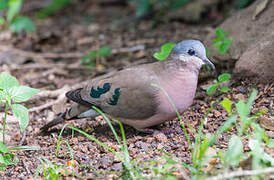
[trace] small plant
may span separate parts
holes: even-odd
[[[81,59],[81,64],[87,64],[92,67],[96,65],[96,61],[97,63],[100,58],[105,58],[109,56],[111,54],[112,50],[111,48],[107,46],[102,46],[104,47],[100,47],[99,50],[93,50],[91,51],[85,56]]]
[[[163,17],[163,14],[167,14],[164,12],[171,11],[182,7],[190,0],[130,0],[131,3],[136,7],[135,10],[135,17],[137,18],[141,18],[149,14],[150,13],[155,17],[158,15],[160,15],[160,17]]]
[[[229,80],[230,80],[231,76],[232,75],[228,73],[224,73],[220,75],[219,75],[217,80],[212,81],[214,82],[214,84],[209,86],[206,91],[208,95],[214,94],[219,88],[220,92],[225,93],[223,92],[228,92],[229,88],[227,85],[223,85],[223,83]]]
[[[22,31],[31,32],[35,31],[35,26],[31,20],[28,17],[24,16],[20,16],[19,14],[22,4],[23,0],[0,0],[0,13],[6,12],[5,13],[7,14],[4,16],[0,16],[0,27],[8,27],[14,32],[19,33]]]
[[[36,13],[36,17],[41,18],[45,18],[59,10],[65,6],[72,1],[70,0],[52,0],[48,6],[42,9],[38,12]]]
[[[162,45],[161,48],[161,52],[157,52],[153,54],[153,57],[156,58],[156,59],[161,61],[166,59],[169,55],[175,45],[175,43],[166,43]]]
[[[18,118],[21,132],[25,130],[29,122],[28,109],[19,103],[26,101],[36,93],[40,90],[32,88],[25,86],[20,86],[18,80],[14,77],[10,75],[3,71],[0,75],[0,103],[5,105],[5,112],[3,124],[2,137],[3,141],[1,142],[0,143],[0,158],[1,168],[5,168],[7,166],[15,163],[19,161],[18,160],[12,161],[12,160],[14,156],[13,154],[8,153],[9,151],[22,149],[22,150],[37,149],[37,147],[31,148],[33,147],[28,147],[24,146],[20,147],[7,147],[5,144],[5,137],[7,120],[8,110],[11,109],[14,115]]]
[[[60,178],[62,176],[71,176],[76,177],[80,179],[84,179],[81,176],[73,172],[72,169],[76,166],[74,162],[73,161],[69,161],[66,166],[60,163],[52,162],[46,158],[42,156],[38,157],[38,158],[41,163],[41,164],[37,169],[35,175],[35,179],[37,179],[38,175],[42,172],[44,179],[49,180],[56,180]]]
[[[229,32],[223,32],[225,31],[221,28],[217,28],[216,30],[216,34],[217,38],[213,40],[214,44],[213,45],[214,48],[218,48],[219,53],[221,54],[225,54],[228,50],[228,48],[232,45],[233,41],[232,40],[227,38],[229,36]]]

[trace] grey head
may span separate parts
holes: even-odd
[[[202,42],[201,42],[197,40],[184,40],[175,45],[173,49],[172,48],[172,53],[180,55],[188,56],[192,56],[197,57],[201,60],[201,64],[207,64],[213,68],[214,70],[215,68],[215,67],[213,63],[208,59],[206,55],[206,51],[205,47]]]

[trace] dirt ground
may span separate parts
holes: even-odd
[[[176,42],[186,39],[204,39],[206,34],[213,30],[211,25],[188,24],[174,21],[167,23],[159,23],[156,27],[153,21],[142,21],[137,27],[126,16],[133,11],[127,7],[119,6],[103,6],[87,1],[82,3],[69,5],[55,15],[45,20],[36,20],[37,32],[30,34],[22,34],[2,40],[4,46],[11,44],[15,47],[22,50],[18,53],[25,57],[13,56],[14,62],[10,61],[5,65],[1,65],[1,71],[5,70],[17,77],[22,84],[42,90],[60,90],[58,96],[65,86],[71,87],[88,79],[129,66],[146,62],[153,62],[152,54],[165,42]],[[8,167],[5,171],[0,172],[1,179],[33,179],[36,169],[41,164],[37,157],[41,155],[52,161],[56,161],[65,165],[70,159],[69,151],[66,145],[62,144],[59,151],[60,157],[55,157],[57,138],[63,125],[58,125],[49,133],[45,135],[39,134],[39,128],[54,118],[56,114],[65,108],[57,104],[62,104],[62,101],[51,107],[49,103],[56,101],[57,96],[49,97],[41,97],[28,101],[25,105],[31,109],[29,126],[24,133],[20,133],[18,122],[13,119],[9,120],[7,138],[10,145],[41,146],[39,151],[20,151],[14,152],[19,159],[19,163]],[[125,126],[126,138],[131,158],[141,157],[141,160],[154,160],[160,158],[163,154],[160,149],[170,153],[186,163],[191,163],[190,150],[179,121],[176,119],[158,126],[159,130],[173,129],[174,131],[167,135],[161,133],[156,136],[139,132],[129,126]],[[234,101],[246,99],[253,88],[259,91],[252,113],[265,109],[269,110],[268,116],[273,115],[274,83],[264,84],[255,84],[251,81],[246,79],[230,81],[231,88],[228,94],[210,96],[206,95],[205,90],[206,85],[211,84],[214,77],[210,76],[201,78],[193,105],[182,114],[183,121],[188,123],[197,129],[211,102],[226,96]],[[74,152],[74,157],[78,164],[91,166],[97,170],[86,167],[78,167],[73,170],[84,178],[98,178],[102,179],[115,177],[115,174],[107,174],[106,172],[122,170],[122,163],[109,152],[84,136],[77,133],[72,136],[70,129],[65,130],[62,138],[68,140]],[[120,149],[110,129],[104,120],[92,121],[88,119],[83,119],[72,122],[74,126],[87,132],[114,149]],[[112,47],[114,52],[110,57],[100,60],[99,65],[95,67],[79,66],[82,57],[90,50],[105,45]],[[219,105],[209,115],[203,133],[212,134],[226,120],[228,115]],[[236,130],[233,129],[218,138],[217,148],[223,149],[227,148],[227,141]],[[229,68],[217,66],[218,72],[232,72]],[[71,102],[64,101],[63,104],[69,105]],[[267,149],[268,152],[273,153],[273,149]],[[31,54],[22,54],[27,51]],[[119,127],[115,126],[118,133]]]

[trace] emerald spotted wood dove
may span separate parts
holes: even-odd
[[[166,94],[167,93],[180,113],[187,109],[192,104],[197,85],[199,70],[203,64],[209,64],[214,70],[214,66],[206,56],[206,51],[204,46],[199,40],[184,40],[174,46],[170,54],[166,60],[148,64],[141,65],[125,69],[107,77],[91,80],[89,84],[82,88],[67,92],[66,97],[76,103],[71,106],[63,113],[62,113],[54,120],[42,127],[41,130],[45,131],[49,128],[66,120],[76,119],[88,117],[94,118],[99,115],[91,106],[95,106],[101,109],[107,115],[139,130],[147,132],[151,126],[157,125],[175,118],[176,113]],[[161,89],[151,85],[155,84],[163,88],[165,92]]]

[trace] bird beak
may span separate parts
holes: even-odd
[[[215,70],[215,66],[208,58],[204,58],[206,59],[203,59],[204,64],[208,64],[213,70]]]

